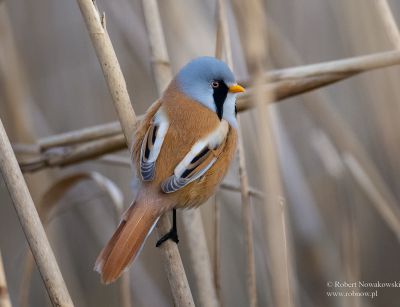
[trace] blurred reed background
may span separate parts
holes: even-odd
[[[237,160],[215,197],[200,209],[215,282],[217,306],[333,306],[398,306],[400,289],[379,289],[377,298],[333,298],[326,295],[328,281],[398,281],[400,274],[399,257],[400,219],[398,201],[400,197],[399,126],[400,105],[399,68],[394,66],[363,74],[303,95],[295,96],[268,107],[270,116],[260,116],[261,105],[240,114],[244,159]],[[110,286],[103,286],[92,269],[96,256],[114,230],[120,213],[131,201],[135,188],[127,150],[121,150],[115,154],[51,169],[38,158],[38,140],[49,136],[118,120],[77,1],[40,1],[2,0],[0,4],[0,116],[20,162],[25,162],[25,178],[35,203],[47,227],[47,234],[75,306],[172,306],[173,299],[162,261],[162,254],[155,247],[156,237],[153,233],[124,281]],[[170,0],[158,1],[162,27],[173,74],[192,57],[216,54],[232,64],[235,74],[254,88],[252,98],[267,103],[274,99],[274,95],[263,95],[263,71],[366,55],[400,48],[398,33],[389,31],[390,16],[382,14],[383,0],[218,1]],[[157,97],[163,78],[154,56],[154,44],[150,49],[149,20],[144,14],[142,1],[136,0],[97,1],[98,9],[105,12],[105,24],[123,72],[136,114],[143,114]],[[8,289],[13,306],[51,306],[40,276],[31,258],[27,256],[28,247],[5,183],[0,180],[0,246]],[[179,249],[196,306],[214,306],[215,302],[206,301],[193,260],[197,242],[181,226]],[[280,301],[278,296],[286,277],[280,274],[282,268],[288,270],[288,296]],[[108,144],[115,142],[114,149],[123,147],[123,137],[114,133],[120,129],[114,125]],[[73,147],[54,147],[44,153],[51,157],[64,154]],[[399,23],[400,3],[392,0],[388,3],[395,19]],[[280,175],[272,164],[276,156],[279,160]],[[277,147],[263,150],[268,140]],[[178,223],[182,224],[182,215],[191,212],[178,212]],[[272,127],[274,138],[269,138],[268,129]],[[265,177],[276,185],[263,184]],[[277,263],[279,248],[284,257]],[[279,212],[268,211],[275,204]],[[270,82],[280,78],[272,73]],[[264,117],[270,125],[259,124]],[[42,169],[31,173],[39,164]],[[273,237],[281,239],[272,245]],[[30,278],[29,267],[34,268]]]

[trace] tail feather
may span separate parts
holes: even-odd
[[[95,270],[100,273],[102,282],[106,284],[110,283],[116,280],[136,257],[139,253],[147,237],[153,229],[161,213],[159,209],[143,201],[136,201],[127,211],[124,215],[120,224],[112,237],[96,259]]]

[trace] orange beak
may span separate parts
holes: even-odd
[[[240,85],[236,84],[229,87],[229,92],[234,93],[238,93],[245,92],[245,89]]]

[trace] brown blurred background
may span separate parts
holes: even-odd
[[[396,307],[400,298],[400,289],[378,289],[378,297],[373,299],[329,298],[326,294],[328,281],[377,280],[384,282],[400,280],[400,248],[398,239],[373,207],[371,201],[353,179],[321,123],[324,119],[312,106],[316,104],[324,104],[338,114],[365,148],[396,198],[400,198],[399,128],[400,103],[399,68],[395,67],[365,74],[325,88],[313,93],[295,97],[272,107],[277,116],[274,125],[279,147],[279,155],[290,218],[296,274],[296,286],[299,306],[374,306]],[[3,0],[0,4],[0,115],[12,143],[34,143],[38,138],[116,120],[116,115],[100,68],[76,1],[39,1]],[[290,1],[268,0],[265,7],[275,34],[270,39],[270,54],[274,69],[337,59],[394,49],[389,41],[373,0],[304,0]],[[49,224],[48,234],[67,284],[76,306],[119,306],[119,291],[117,286],[103,286],[92,268],[96,255],[114,230],[115,220],[109,197],[93,182],[83,181],[66,193],[56,206],[60,208]],[[100,11],[106,11],[107,28],[122,68],[136,113],[141,115],[157,97],[156,88],[151,74],[149,45],[140,0],[99,1]],[[174,73],[189,60],[199,55],[213,55],[215,48],[215,1],[165,0],[159,2],[161,17]],[[223,306],[246,306],[245,259],[240,199],[240,193],[221,190],[218,194],[221,216],[221,273]],[[15,306],[19,306],[23,266],[27,245],[4,182],[0,179],[0,243],[11,299]],[[156,237],[152,235],[130,271],[133,306],[172,306],[172,300],[159,252],[155,248]],[[113,181],[123,194],[125,207],[129,204],[133,194],[131,187],[132,173],[131,168],[106,164],[96,160],[61,169],[53,169],[25,175],[36,204],[40,202],[43,193],[60,178],[75,172],[97,172]],[[252,198],[258,298],[258,306],[270,306],[269,285],[271,281],[267,268],[260,209],[262,201]],[[253,111],[247,111],[242,117],[248,171],[251,187],[260,188],[255,161],[261,154],[257,149]],[[232,8],[228,7],[235,73],[240,78],[246,78],[247,74],[238,32]],[[51,306],[38,272],[34,271],[28,306]],[[209,204],[201,208],[211,254],[213,256],[213,206]],[[181,231],[180,249],[190,283],[193,279],[184,235]],[[226,181],[238,184],[237,166],[233,166]],[[400,24],[400,2],[390,1],[394,15]]]

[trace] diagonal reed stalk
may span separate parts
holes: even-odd
[[[3,262],[2,260],[1,251],[0,254],[0,307],[12,307],[11,303],[7,286],[6,279]]]
[[[67,307],[73,306],[73,304],[51,248],[38,214],[22,174],[1,120],[0,121],[0,168],[12,199],[22,227],[43,280],[47,291],[53,305]]]
[[[43,151],[50,148],[69,145],[73,145],[79,143],[96,140],[100,138],[113,136],[121,133],[121,127],[119,121],[106,124],[102,125],[102,130],[97,126],[90,127],[75,131],[68,132],[61,135],[55,135],[43,138],[38,141],[39,148]]]
[[[123,199],[122,192],[107,178],[96,172],[92,172],[90,173],[76,173],[65,177],[59,180],[50,187],[43,195],[38,205],[38,211],[46,233],[47,233],[50,221],[56,215],[62,213],[62,210],[57,205],[64,195],[73,187],[82,181],[89,180],[94,182],[98,187],[106,192],[110,199],[108,203],[114,212],[116,225],[119,223],[119,219],[123,212]],[[25,257],[24,266],[21,280],[19,298],[19,307],[25,307],[29,306],[29,296],[32,285],[33,261],[32,254],[28,251]],[[121,296],[121,307],[131,307],[130,278],[129,274],[124,274],[118,282]],[[67,208],[72,209],[73,205]]]
[[[83,143],[78,146],[55,148],[53,148],[43,153],[38,157],[33,158],[20,163],[20,166],[23,172],[34,172],[49,167],[62,167],[74,164],[90,159],[95,159],[105,154],[126,148],[125,138],[123,134],[117,134],[115,135]]]
[[[195,284],[197,291],[200,305],[213,307],[219,305],[213,281],[212,271],[209,252],[206,241],[200,210],[191,210],[187,212],[183,212],[182,219],[188,246],[190,260],[194,275]],[[153,75],[157,85],[158,95],[160,96],[172,78],[172,74],[169,57],[161,21],[158,5],[156,0],[144,0],[142,4],[151,50]]]
[[[15,138],[19,140],[32,141],[37,139],[35,126],[33,122],[32,112],[37,107],[32,101],[32,97],[30,92],[26,75],[14,37],[13,28],[7,4],[0,3],[0,39],[1,43],[0,54],[0,80],[2,91],[3,101],[3,105],[8,111],[8,116],[9,128]],[[18,175],[19,169],[17,165],[11,174],[15,184],[20,184],[21,187],[16,186],[10,187],[10,193],[21,193],[17,198],[13,198],[15,202],[23,199],[24,203],[14,203],[23,227],[30,245],[35,250],[36,261],[40,271],[53,305],[62,306],[73,306],[66,287],[56,263],[50,247],[46,237],[42,235],[40,222],[34,214],[35,210],[32,199],[40,194],[41,189],[48,184],[50,179],[49,174],[39,174],[34,180],[26,179],[30,188],[28,193],[23,177]],[[8,159],[14,159],[11,152],[8,157],[4,156],[4,162]],[[55,280],[49,280],[53,273]],[[7,173],[4,171],[3,175],[6,180]],[[35,264],[32,258],[32,269]],[[12,164],[8,163],[7,167],[12,167]],[[7,146],[5,138],[3,145]],[[22,191],[11,191],[12,189],[20,190]],[[8,294],[3,291],[3,295]]]
[[[242,206],[242,216],[244,228],[244,238],[246,253],[246,284],[248,299],[248,306],[253,307],[257,307],[257,291],[255,265],[254,246],[253,232],[252,211],[250,205],[250,200],[249,183],[245,160],[245,153],[241,128],[241,117],[239,113],[237,117],[239,127],[238,131],[238,146],[237,153],[239,169],[241,198]],[[217,31],[216,52],[216,57],[221,58],[224,50],[227,64],[232,68],[233,64],[232,55],[226,10],[225,0],[217,0],[217,12],[218,18],[217,23],[218,27]]]
[[[110,39],[104,25],[104,15],[102,18],[91,0],[77,0],[93,45],[101,66],[107,84],[112,97],[125,138],[128,147],[132,150],[136,118],[127,90],[125,81]],[[194,305],[193,300],[178,249],[175,243],[169,241],[161,246],[163,258],[175,305],[180,306],[190,306]],[[159,221],[157,227],[159,234],[167,233],[170,228],[169,222],[167,216],[162,216]]]

